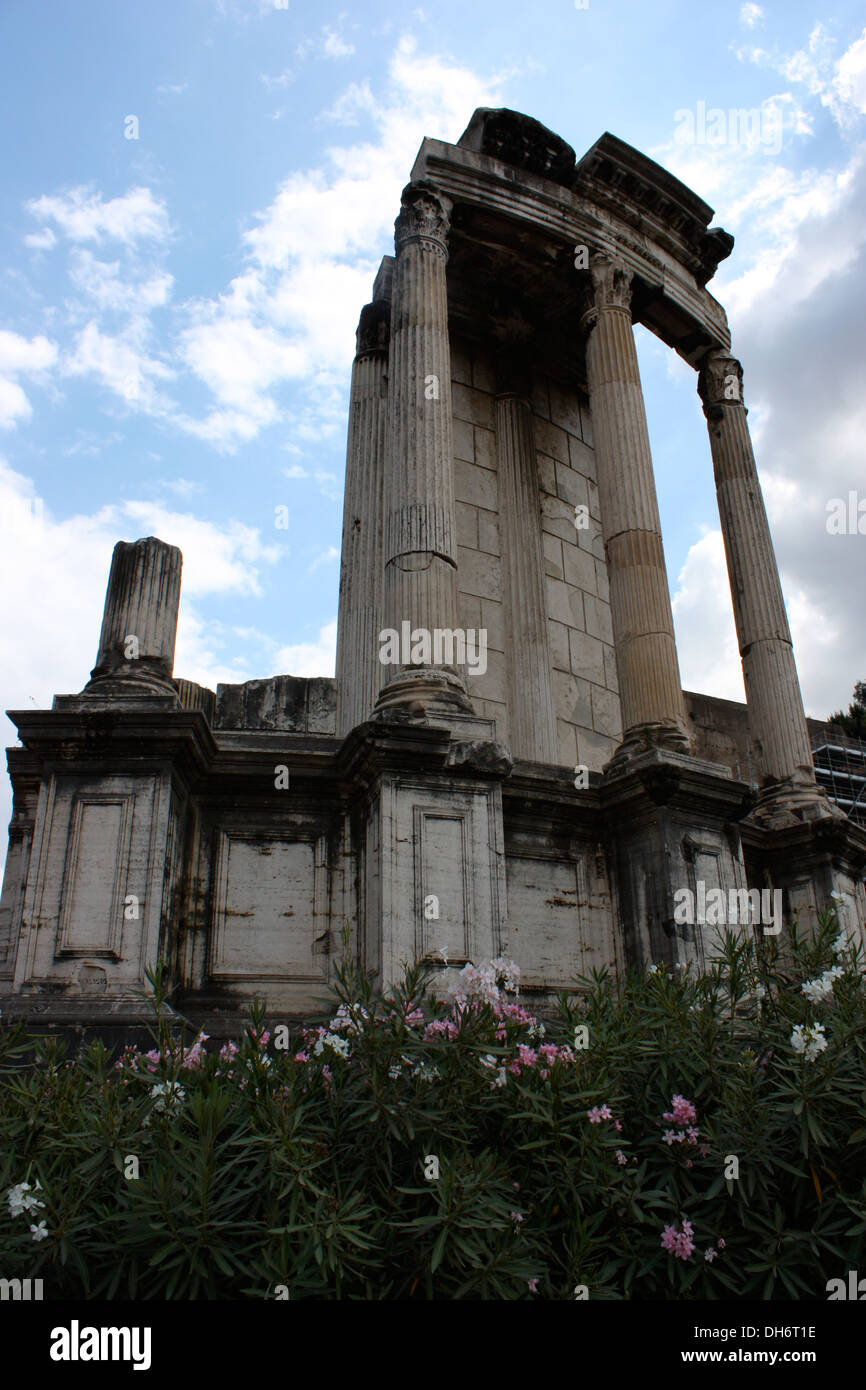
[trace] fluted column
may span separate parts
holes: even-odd
[[[379,656],[383,606],[383,516],[385,455],[387,440],[387,368],[389,304],[383,299],[363,307],[358,327],[351,385],[344,506],[336,670],[338,732],[343,735],[371,716],[384,675]]]
[[[509,380],[511,373],[501,373],[495,411],[501,523],[504,543],[504,568],[506,576],[509,668],[509,744],[513,757],[547,763],[559,762],[552,689],[537,467],[531,403],[518,382]]]
[[[774,794],[788,790],[817,794],[810,743],[783,596],[743,401],[741,364],[727,352],[715,350],[703,357],[697,385],[708,425],[721,524],[746,691],[750,729],[764,788]]]
[[[623,724],[623,742],[614,759],[615,763],[647,747],[660,746],[687,754],[689,745],[647,426],[631,317],[631,273],[607,253],[595,253],[590,260],[591,304],[581,323],[587,333],[587,371],[598,469],[600,501]]]
[[[179,549],[150,536],[132,543],[118,542],[114,548],[106,596],[97,661],[85,690],[89,694],[121,692],[138,688],[141,693],[177,694],[171,680],[173,666],[181,582],[182,555]]]
[[[385,538],[384,628],[393,632],[427,634],[431,644],[436,631],[457,631],[458,613],[450,352],[448,334],[446,271],[450,202],[425,180],[405,187],[395,228],[396,259],[393,280],[389,364],[389,427],[385,480],[386,533]],[[461,675],[456,667],[413,659],[408,651],[400,654],[411,658],[384,668],[385,679],[377,707],[409,702],[471,711]]]

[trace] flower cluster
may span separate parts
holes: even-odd
[[[835,981],[844,974],[844,968],[839,964],[825,971],[820,977],[803,983],[801,987],[803,993],[811,1003],[815,1004],[829,1001],[833,996],[833,988]]]
[[[697,1117],[696,1106],[682,1095],[676,1094],[672,1096],[671,1110],[663,1112],[662,1119],[679,1128],[666,1128],[661,1139],[670,1149],[676,1144],[697,1147],[701,1157],[707,1157],[710,1151],[707,1144],[701,1142],[700,1130],[696,1123]],[[693,1159],[687,1156],[684,1161],[686,1167],[693,1167]]]
[[[683,1218],[681,1231],[671,1224],[664,1227],[661,1239],[661,1246],[676,1258],[686,1260],[694,1253],[695,1245],[693,1238],[694,1231],[692,1225],[687,1219]]]
[[[790,1043],[794,1051],[803,1055],[806,1061],[813,1061],[827,1046],[827,1041],[824,1035],[824,1027],[820,1022],[810,1025],[795,1025],[791,1035]]]
[[[45,1204],[36,1197],[35,1193],[42,1190],[38,1178],[33,1187],[27,1182],[19,1183],[8,1190],[7,1199],[11,1217],[15,1217],[45,1208]],[[33,1240],[38,1242],[48,1237],[45,1220],[41,1220],[36,1224],[31,1224],[29,1229]]]
[[[185,1098],[186,1092],[178,1083],[169,1081],[164,1083],[157,1083],[151,1089],[150,1095],[154,1100],[154,1111],[171,1113]]]
[[[204,1045],[210,1035],[200,1032],[192,1045],[188,1048],[176,1048],[166,1047],[153,1049],[145,1053],[140,1052],[137,1046],[128,1043],[124,1048],[121,1056],[116,1065],[116,1070],[128,1069],[140,1074],[144,1071],[154,1073],[162,1067],[178,1067],[184,1070],[193,1070],[203,1066],[205,1051]]]
[[[350,1006],[343,1003],[339,1007],[329,1026],[331,1033],[348,1033],[358,1035],[363,1031],[363,1026],[369,1019],[369,1014],[360,1003],[354,1003]]]
[[[504,994],[519,994],[520,969],[515,962],[505,957],[497,957],[491,960],[485,960],[477,967],[470,963],[464,966],[456,980],[449,986],[448,995],[462,1009],[471,1001],[499,1006],[506,1002]]]

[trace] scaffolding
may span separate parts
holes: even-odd
[[[859,825],[866,827],[866,744],[862,740],[846,738],[844,743],[836,742],[823,742],[812,748],[812,752],[817,781],[832,801]]]

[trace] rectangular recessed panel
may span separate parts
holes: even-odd
[[[322,974],[314,959],[314,943],[318,920],[315,913],[316,867],[314,841],[287,841],[269,837],[247,838],[225,835],[222,841],[214,950],[213,973],[219,975],[284,978]],[[328,930],[327,916],[321,917],[319,931]]]
[[[466,883],[465,820],[463,816],[442,816],[420,811],[419,816],[419,847],[420,851],[424,955],[439,954],[444,950],[451,961],[466,960],[468,953],[468,935],[469,915]]]
[[[571,977],[584,970],[580,892],[582,875],[576,862],[508,856],[507,864],[508,922],[507,927],[508,955],[520,965],[522,981],[528,985],[571,981]]]
[[[59,946],[61,951],[108,953],[118,947],[122,931],[123,904],[118,891],[118,883],[126,841],[128,802],[124,800],[78,801],[75,805],[64,874]]]

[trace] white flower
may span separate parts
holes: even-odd
[[[151,1089],[150,1094],[154,1101],[154,1111],[167,1112],[172,1110],[176,1104],[182,1102],[185,1098],[185,1091],[178,1083],[172,1082],[156,1083]]]
[[[844,972],[843,966],[837,965],[825,971],[821,977],[811,981],[804,982],[801,987],[802,991],[812,1003],[826,1002],[833,997],[833,987],[835,980],[841,977]]]
[[[37,1199],[33,1193],[42,1189],[37,1179],[34,1189],[28,1182],[23,1182],[9,1189],[7,1193],[7,1198],[11,1216],[15,1217],[30,1211],[44,1208],[45,1204]]]
[[[350,1045],[349,1040],[341,1037],[333,1033],[327,1033],[321,1038],[317,1040],[313,1050],[316,1055],[320,1055],[326,1046],[330,1048],[335,1054],[343,1058],[347,1058],[349,1053]]]
[[[790,1039],[791,1045],[795,1052],[803,1054],[806,1061],[814,1060],[827,1046],[823,1024],[817,1023],[812,1025],[795,1025]]]
[[[766,987],[760,982],[756,984],[754,991],[755,995],[759,1000],[763,1000],[766,996]]]
[[[650,963],[647,968],[647,974],[652,975],[663,972],[665,968],[663,963],[659,962],[660,963]]]
[[[30,1229],[32,1239],[37,1242],[47,1238],[48,1234],[45,1220],[42,1220],[36,1225],[31,1224]]]
[[[506,1069],[503,1067],[499,1067],[495,1078],[491,1084],[492,1087],[500,1088],[505,1086],[507,1083],[507,1078]]]
[[[496,1005],[506,1003],[505,994],[518,994],[520,971],[516,963],[507,958],[498,957],[491,960],[483,960],[478,967],[469,962],[462,969],[457,979],[449,988],[448,994],[462,1007],[471,999]]]
[[[367,1012],[360,1003],[353,1003],[350,1007],[342,1003],[330,1023],[330,1031],[339,1033],[344,1032],[357,1034],[361,1033],[363,1022],[367,1020],[369,1016]]]

